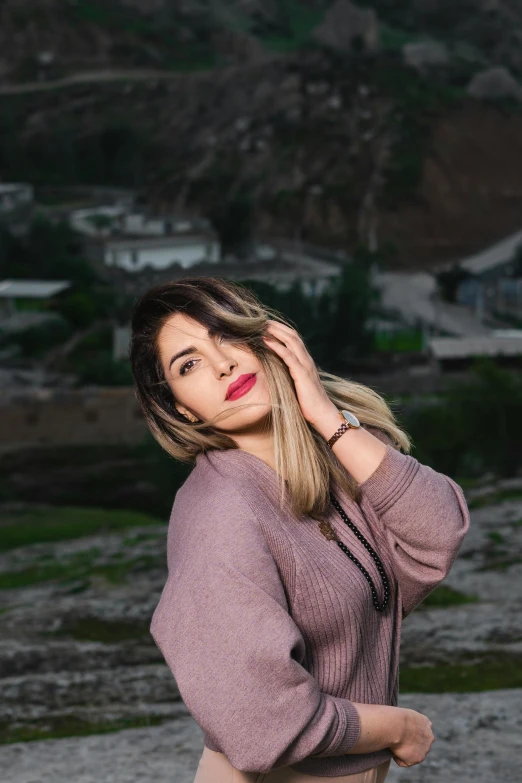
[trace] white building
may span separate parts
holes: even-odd
[[[26,208],[32,205],[34,198],[34,189],[30,184],[24,183],[0,183],[0,213],[9,213],[21,208]]]
[[[211,230],[211,225],[209,221],[203,218],[190,218],[172,215],[149,215],[137,212],[129,212],[125,205],[119,204],[73,210],[69,216],[69,222],[72,228],[85,236],[106,237],[114,235],[137,236],[163,236],[173,234],[189,233],[201,230]]]
[[[24,302],[31,300],[48,300],[71,286],[71,281],[19,280],[5,279],[0,282],[0,332],[11,332],[20,331],[31,326],[35,326],[57,317],[55,313],[43,310],[25,309]]]
[[[121,204],[88,209],[76,210],[69,215],[70,225],[85,237],[84,243],[85,253],[90,260],[105,267],[120,268],[132,272],[138,272],[149,266],[156,270],[162,270],[177,262],[185,269],[201,261],[216,263],[221,260],[221,247],[217,236],[207,219],[172,215],[149,215],[144,213],[130,212]]]
[[[438,337],[429,339],[427,346],[431,363],[439,370],[465,370],[473,360],[479,357],[488,357],[494,360],[497,365],[515,368],[519,368],[522,364],[522,332],[518,330],[496,330],[489,335],[482,335],[474,337]]]
[[[115,236],[104,238],[91,238],[86,245],[86,252],[89,259],[110,268],[120,268],[132,272],[139,272],[148,266],[158,270],[165,269],[177,262],[185,269],[201,261],[216,263],[220,262],[221,252],[220,244],[214,233],[201,233],[194,234],[169,235],[157,237],[135,237]]]

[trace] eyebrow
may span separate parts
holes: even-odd
[[[197,348],[193,346],[190,346],[177,353],[173,355],[170,361],[168,368],[169,372],[173,363],[178,359],[186,355],[197,351]]]

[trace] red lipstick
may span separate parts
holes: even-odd
[[[240,376],[236,381],[229,385],[225,399],[225,400],[236,399],[244,394],[252,388],[256,381],[256,373],[248,373]]]

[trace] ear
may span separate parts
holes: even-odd
[[[175,404],[176,410],[183,416],[187,418],[188,421],[195,422],[197,421],[197,417],[196,417],[190,412],[186,409],[176,403]]]

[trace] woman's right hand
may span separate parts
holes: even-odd
[[[411,709],[406,708],[402,708],[404,712],[404,727],[400,740],[390,745],[389,747],[393,754],[393,758],[398,765],[402,767],[409,767],[421,763],[425,758],[430,749],[435,739],[432,730],[432,723],[428,717],[423,714]]]

